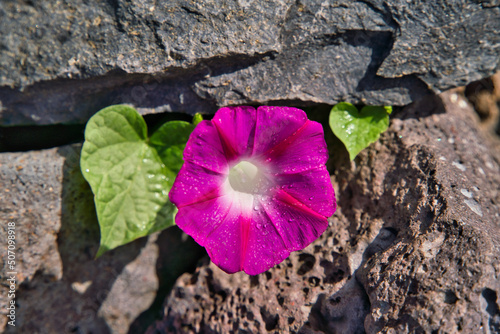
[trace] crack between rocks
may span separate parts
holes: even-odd
[[[161,37],[158,32],[158,22],[155,20],[146,20],[146,24],[153,34],[155,43],[158,47],[159,49],[163,51],[165,55],[168,55],[168,51]]]
[[[118,2],[120,0],[109,0],[109,4],[110,4],[113,10],[113,15],[115,23],[119,32],[126,33],[126,32],[123,25],[120,20],[119,9],[120,11],[120,6]]]
[[[198,17],[205,17],[203,13],[193,8],[191,8],[187,5],[181,5],[180,8],[181,9],[188,13],[194,15]]]
[[[344,31],[334,34],[326,34],[319,36],[312,41],[302,42],[284,49],[281,53],[273,53],[274,59],[285,58],[279,55],[288,53],[286,52],[292,48],[305,50],[313,46],[320,47],[326,47],[343,43],[349,44],[355,46],[364,46],[371,49],[372,53],[370,62],[366,68],[366,72],[356,88],[356,92],[377,91],[394,88],[415,87],[420,87],[417,91],[413,90],[408,92],[410,96],[414,101],[418,92],[432,93],[424,81],[415,74],[406,75],[396,78],[387,78],[377,74],[383,63],[390,54],[393,49],[396,31],[387,31],[357,30],[353,29]],[[382,52],[375,52],[375,43],[380,43],[379,40],[385,40],[385,47],[381,47]],[[233,88],[231,91],[236,93],[242,97],[242,102],[248,99],[246,95],[240,91]],[[283,28],[279,39],[284,40]],[[352,96],[356,96],[355,91]],[[247,68],[253,66],[249,65]]]
[[[326,46],[335,44],[342,40],[347,43],[351,44],[348,36],[354,34],[370,36],[375,40],[379,38],[381,34],[386,34],[390,33],[390,39],[387,41],[386,48],[380,48],[386,51],[381,54],[374,54],[374,47],[366,42],[366,46],[372,48],[372,57],[371,61],[367,67],[365,75],[360,81],[356,89],[358,91],[377,91],[394,88],[404,87],[407,85],[419,87],[421,91],[431,92],[427,84],[418,75],[418,73],[414,73],[395,78],[388,78],[378,75],[377,73],[393,49],[396,38],[400,34],[401,28],[387,4],[383,3],[382,7],[375,4],[369,0],[359,0],[358,2],[366,5],[383,19],[387,26],[391,30],[383,31],[352,29],[340,31],[336,34],[319,36],[316,40]],[[287,22],[296,4],[292,4],[287,10],[284,21]],[[280,41],[284,44],[285,27],[282,27],[280,34]],[[309,42],[292,46],[295,48],[301,45],[304,48],[313,44]],[[372,79],[377,78],[376,85],[369,86],[365,83],[371,82],[370,78]],[[409,91],[410,97],[414,100],[415,91]]]
[[[195,84],[204,78],[233,72],[246,68],[251,67],[265,59],[272,59],[276,56],[274,51],[249,55],[245,54],[233,54],[200,59],[189,67],[171,67],[164,72],[147,74],[141,73],[129,73],[119,70],[111,71],[101,76],[78,80],[62,78],[34,83],[21,91],[10,87],[0,87],[0,100],[3,105],[2,125],[14,124],[23,126],[68,123],[84,123],[96,112],[104,107],[114,104],[121,103],[136,105],[140,105],[143,112],[183,111],[185,107],[182,100],[190,100],[189,110],[185,111],[192,114],[199,112],[213,112],[216,108],[216,102],[209,96],[202,96],[195,91]],[[50,109],[53,116],[49,119],[40,121],[40,116],[44,114],[39,109]],[[35,112],[29,115],[25,114],[27,102]],[[77,117],[67,112],[69,108]],[[54,105],[47,104],[47,101],[54,101]],[[105,97],[97,100],[96,95]],[[26,96],[30,96],[29,102],[26,101]],[[71,101],[71,106],[67,105],[67,101]],[[142,94],[146,97],[136,97]]]
[[[362,3],[366,5],[375,12],[382,15],[381,16],[385,23],[395,31],[399,31],[400,30],[400,26],[395,20],[393,15],[391,11],[388,7],[387,3],[383,2],[383,8],[381,8],[375,4],[368,0],[359,0],[356,2]]]

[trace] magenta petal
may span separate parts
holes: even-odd
[[[190,161],[186,161],[181,168],[176,178],[177,179],[182,180],[182,182],[174,182],[169,194],[170,201],[180,208],[197,202],[204,201],[211,198],[217,197],[221,195],[221,187],[227,178],[227,175],[221,174],[197,165]]]
[[[299,109],[287,107],[272,107],[264,106],[259,108],[258,106],[253,154],[258,155],[266,152],[293,134],[306,123],[307,119],[305,112]]]
[[[335,196],[328,171],[324,166],[296,174],[282,174],[275,176],[274,180],[280,187],[285,192],[314,211],[326,217],[332,216],[336,209],[336,203]]]
[[[207,237],[219,227],[228,214],[231,207],[231,202],[227,196],[223,196],[209,199],[191,204],[180,208],[175,218],[177,226],[180,228],[202,246],[206,246],[207,242]]]
[[[271,198],[270,201],[261,201],[262,206],[279,233],[289,251],[301,250],[307,246],[322,234],[328,228],[328,222],[325,217],[315,212],[283,191],[278,191],[275,197]]]
[[[328,153],[321,124],[311,121],[307,121],[305,125],[292,135],[281,142],[264,155],[266,161],[275,173],[296,173],[324,166],[328,158]]]
[[[243,269],[248,275],[256,275],[268,270],[275,265],[282,262],[290,253],[278,231],[269,217],[263,209],[259,205],[254,213],[252,217],[252,223],[248,233],[247,250],[244,258]]]
[[[233,202],[227,214],[218,225],[208,236],[206,240],[206,249],[212,261],[223,270],[228,273],[234,273],[243,270],[243,263],[246,246],[248,239],[248,230],[250,226],[250,218],[249,214],[245,214],[237,204]]]
[[[251,107],[228,107],[219,109],[216,115],[212,121],[216,126],[226,150],[226,154],[232,158],[232,159],[244,156],[249,156],[252,151],[255,132],[256,112],[255,108]]]
[[[198,124],[191,134],[184,151],[184,160],[188,161],[216,172],[223,173],[227,173],[228,169],[228,165],[226,156],[216,128],[211,121],[203,121]]]

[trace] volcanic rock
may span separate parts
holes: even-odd
[[[57,123],[85,123],[91,115],[109,104],[130,103],[144,113],[171,111],[213,113],[218,107],[236,104],[281,104],[308,105],[320,103],[333,104],[342,101],[375,105],[406,105],[431,91],[435,92],[465,84],[491,75],[499,69],[500,10],[498,1],[442,0],[427,2],[405,2],[390,0],[348,1],[306,1],[284,0],[275,1],[221,0],[188,1],[114,0],[25,1],[9,0],[0,2],[0,125],[52,124]]]

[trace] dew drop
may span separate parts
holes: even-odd
[[[88,173],[89,171],[90,173],[90,169],[89,169],[84,170]]]
[[[312,196],[308,199],[311,200],[315,199],[314,198],[314,196]]]
[[[258,211],[258,207],[256,205],[254,208],[255,211]]]

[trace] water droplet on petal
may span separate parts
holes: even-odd
[[[308,199],[311,200],[315,199],[314,198],[314,196],[312,196]]]
[[[255,211],[258,211],[258,207],[256,205],[254,208]]]

